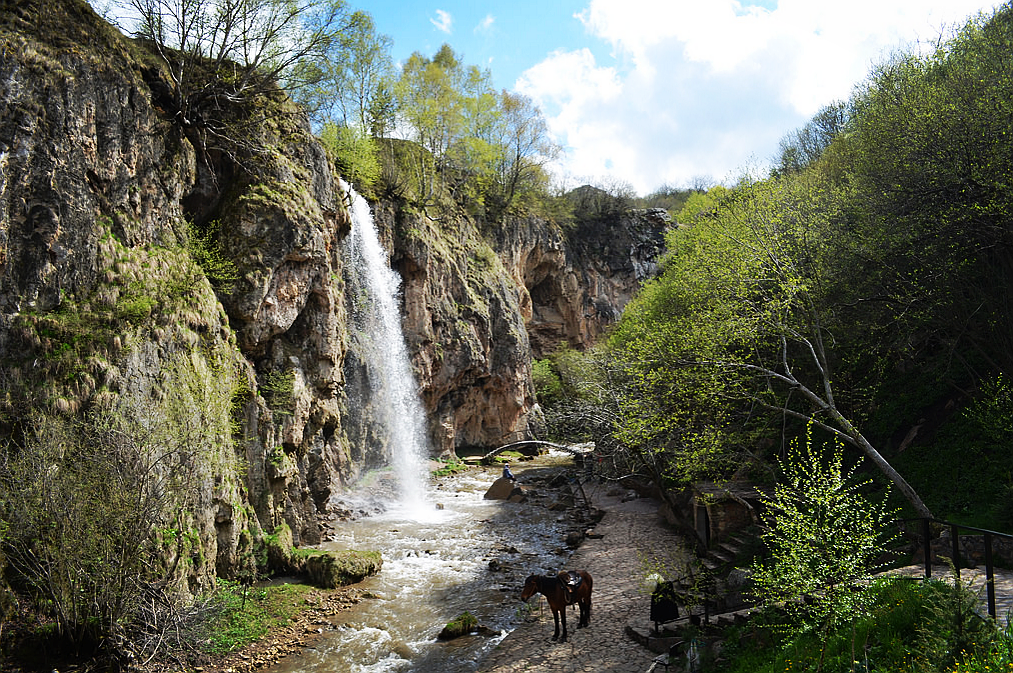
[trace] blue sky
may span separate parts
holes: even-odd
[[[394,38],[394,59],[403,60],[416,50],[431,56],[445,42],[466,62],[490,68],[496,86],[524,93],[539,103],[566,155],[554,169],[565,184],[622,180],[644,194],[664,184],[687,186],[700,179],[729,183],[748,170],[763,170],[775,154],[781,137],[804,124],[823,105],[842,99],[893,51],[919,49],[980,11],[991,12],[998,2],[982,0],[737,0],[520,0],[488,2],[473,0],[348,0],[351,7],[372,13],[378,31]]]

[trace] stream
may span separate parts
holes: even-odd
[[[376,495],[387,490],[394,478],[390,473],[374,474],[355,490],[335,497],[339,507],[357,514],[353,520],[336,523],[333,540],[320,546],[325,549],[381,550],[383,561],[382,571],[357,586],[370,596],[340,615],[314,646],[290,656],[271,669],[272,673],[360,673],[416,671],[464,672],[476,670],[480,659],[523,619],[528,608],[518,599],[522,583],[529,574],[555,572],[563,567],[569,554],[564,543],[567,532],[579,528],[565,510],[550,509],[565,492],[548,484],[559,485],[573,469],[573,459],[566,453],[550,453],[533,461],[516,464],[513,470],[530,497],[527,503],[487,500],[482,496],[501,473],[498,467],[474,467],[459,475],[433,479],[427,486],[428,505],[401,508],[382,504]],[[466,636],[446,643],[435,639],[443,626],[467,610],[492,633]]]

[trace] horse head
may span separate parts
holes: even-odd
[[[537,575],[530,575],[526,580],[520,597],[522,601],[528,601],[532,596],[538,592],[538,588]]]

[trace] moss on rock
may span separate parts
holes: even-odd
[[[449,640],[472,633],[478,630],[479,626],[477,618],[466,611],[450,622],[446,624],[437,637],[441,640]]]
[[[313,555],[305,559],[305,568],[312,584],[323,588],[333,588],[359,582],[379,572],[382,566],[382,557],[379,551],[364,551],[349,550],[345,551],[329,551]]]

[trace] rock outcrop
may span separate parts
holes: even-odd
[[[201,155],[158,103],[161,75],[142,50],[96,16],[83,0],[0,0],[0,384],[0,435],[14,437],[39,413],[71,418],[93,409],[130,409],[164,413],[169,388],[185,378],[217,396],[214,413],[188,423],[203,433],[200,445],[232,456],[204,467],[192,524],[201,537],[193,590],[253,562],[257,539],[285,524],[297,546],[318,543],[333,492],[388,460],[386,447],[372,443],[357,399],[368,392],[369,379],[350,356],[341,242],[352,223],[332,167],[301,116],[282,98],[264,101],[274,112],[247,139],[260,149],[254,161],[234,164],[228,155]],[[535,404],[530,361],[564,344],[584,349],[612,323],[637,287],[654,269],[667,220],[657,212],[632,212],[615,221],[582,222],[566,229],[538,218],[510,218],[494,225],[477,222],[460,208],[435,219],[401,202],[380,202],[373,206],[395,269],[403,278],[403,325],[429,420],[433,452],[446,455],[466,447],[489,447],[528,437]],[[231,273],[216,276],[200,263],[204,254],[228,263]]]
[[[497,232],[498,249],[521,292],[520,302],[533,354],[538,359],[563,345],[582,350],[592,345],[619,316],[642,282],[654,275],[664,246],[664,234],[672,221],[667,212],[659,209],[626,210],[612,217],[580,220],[567,228],[552,226],[540,219],[513,220]]]

